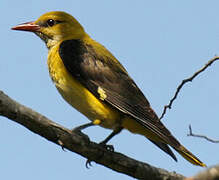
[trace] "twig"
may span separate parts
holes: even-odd
[[[146,163],[141,162],[126,156],[120,153],[116,152],[109,151],[98,144],[90,141],[88,137],[82,133],[78,134],[50,120],[44,116],[18,103],[0,91],[0,115],[9,118],[9,119],[22,125],[31,131],[62,147],[78,154],[90,160],[116,171],[138,179],[155,180],[162,180],[166,179],[171,180],[181,180],[185,178],[181,175],[173,172],[169,172],[163,169],[154,167]]]
[[[193,134],[191,125],[189,125],[189,134],[186,135],[189,136],[190,136],[202,138],[206,139],[206,140],[211,142],[214,143],[219,143],[219,140],[214,140],[210,138],[206,137],[208,136],[203,135]]]
[[[178,86],[176,91],[173,97],[170,101],[168,105],[165,105],[161,116],[160,115],[160,119],[162,119],[166,113],[168,107],[168,109],[171,109],[172,108],[172,104],[177,97],[181,89],[184,85],[185,84],[188,82],[190,82],[197,76],[206,69],[214,62],[217,60],[219,60],[219,56],[215,56],[215,57],[208,61],[207,64],[204,65],[201,69],[196,72],[190,77],[186,79],[182,80],[181,84]]]

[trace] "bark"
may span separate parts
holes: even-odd
[[[1,91],[0,92],[0,115],[8,118],[9,119],[22,125],[31,131],[62,147],[78,154],[89,160],[97,163],[116,171],[138,179],[155,180],[181,180],[185,177],[181,175],[174,172],[169,172],[163,169],[157,168],[146,163],[141,162],[136,160],[117,152],[113,152],[106,149],[96,143],[89,140],[89,137],[82,133],[76,133],[50,120],[44,116],[36,112],[29,108],[24,106],[13,100]]]
[[[219,180],[219,165],[214,165],[216,166],[213,166],[204,171],[202,171],[196,175],[192,177],[184,179],[187,180]]]

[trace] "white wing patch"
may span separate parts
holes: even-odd
[[[106,92],[100,87],[99,86],[97,92],[99,93],[100,97],[100,98],[103,102],[107,97]]]

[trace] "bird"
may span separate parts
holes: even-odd
[[[182,145],[180,143],[163,124],[153,109],[145,96],[123,66],[109,50],[99,43],[91,38],[80,23],[71,15],[62,11],[52,11],[42,15],[35,21],[20,24],[10,29],[16,30],[33,32],[44,41],[48,49],[48,56],[47,61],[49,73],[54,84],[61,95],[69,104],[87,117],[91,122],[85,124],[77,127],[74,130],[80,131],[88,127],[97,125],[112,130],[111,134],[104,139],[100,144],[104,146],[113,137],[125,129],[135,134],[139,134],[144,136],[174,159],[177,162],[177,158],[170,148],[170,147],[177,151],[181,156],[194,165],[205,167],[206,165]]]

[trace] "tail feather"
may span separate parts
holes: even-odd
[[[202,162],[194,155],[183,146],[181,144],[178,148],[174,148],[175,150],[187,160],[191,163],[195,165],[202,166],[202,167],[206,167],[206,165]]]
[[[161,149],[169,155],[176,161],[177,161],[177,158],[176,157],[167,144],[161,142],[157,142],[150,139],[149,140]]]
[[[173,148],[184,158],[191,163],[198,166],[205,167],[207,166],[194,155],[188,150],[183,146],[179,144],[180,145],[173,147],[175,146],[170,146]],[[177,161],[177,159],[173,152],[171,150],[168,145],[162,142],[154,141],[150,139],[149,140],[165,152],[169,155],[176,161]]]

